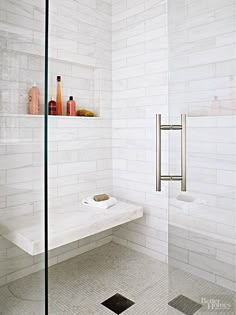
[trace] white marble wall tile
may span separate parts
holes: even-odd
[[[148,237],[146,237],[146,247],[158,252],[159,252],[165,255],[168,255],[168,249],[167,242],[164,242],[154,238]]]
[[[122,227],[112,233],[116,236],[127,240],[142,246],[145,246],[146,240],[145,241],[145,236],[140,234],[133,231],[127,230],[124,228]]]
[[[214,258],[216,257],[216,249],[213,247],[208,246],[199,242],[194,242],[190,240],[186,237],[186,238],[182,238],[174,236],[173,236],[169,234],[169,239],[168,237],[169,243],[170,244],[172,244],[176,246],[177,247],[181,248],[194,252],[206,255],[207,256]],[[171,253],[171,249],[169,249],[170,254]],[[184,234],[182,232],[183,236],[184,237]]]
[[[164,255],[159,252],[155,250],[150,249],[146,247],[141,246],[136,243],[133,243],[129,241],[128,240],[127,247],[140,252],[144,254],[152,257],[162,262],[165,262],[166,264],[167,260],[166,255]],[[116,242],[117,240],[115,239],[114,241]],[[126,246],[125,244],[122,245]]]
[[[213,272],[213,273],[229,280],[235,279],[234,278],[234,266],[215,260],[209,258],[195,253],[190,252],[189,255],[190,264],[194,266],[198,267],[209,272]]]
[[[211,282],[215,282],[216,278],[216,275],[211,272],[212,271],[209,272],[201,268],[197,267],[196,267],[193,265],[187,264],[173,258],[169,258],[168,261],[169,264],[174,267],[177,268],[184,270],[186,271],[184,272],[188,272],[199,277]]]
[[[235,248],[234,249],[234,244],[230,243],[230,241],[226,239],[227,240],[222,239],[218,239],[212,236],[201,234],[199,232],[191,231],[190,229],[189,234],[189,239],[197,243],[208,246],[230,253],[234,254]]]

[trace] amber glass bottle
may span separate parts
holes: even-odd
[[[62,103],[61,88],[61,76],[57,76],[57,87],[56,102],[56,111],[57,115],[62,115]]]
[[[52,97],[48,104],[48,115],[57,115],[56,107],[56,103],[53,99]]]

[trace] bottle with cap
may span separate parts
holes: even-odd
[[[67,102],[67,116],[76,116],[76,103],[73,99],[73,96],[70,96],[68,101]]]
[[[29,114],[36,115],[40,114],[39,113],[40,100],[39,99],[39,90],[36,84],[37,83],[34,83],[31,88],[29,92]]]
[[[56,114],[58,115],[62,115],[62,103],[61,88],[61,76],[57,76],[57,87],[56,102]]]
[[[57,115],[56,107],[56,103],[54,99],[52,97],[48,104],[48,115]]]

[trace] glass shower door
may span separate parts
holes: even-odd
[[[226,314],[235,314],[234,296],[235,284],[235,170],[236,122],[235,117],[225,116],[188,116],[186,132],[186,192],[181,191],[181,184],[177,182],[172,182],[169,188],[169,223],[168,227],[169,241],[169,302],[180,295],[182,295],[202,305],[198,312],[222,311]],[[180,172],[181,166],[180,159],[175,159],[182,145],[177,140],[175,135],[171,134],[169,138],[171,151],[169,167],[172,173]],[[178,301],[183,301],[183,298]]]
[[[27,315],[38,314],[45,315],[45,251],[44,240],[45,201],[44,190],[45,186],[44,177],[44,143],[45,129],[44,120],[45,86],[45,1],[10,1],[0,0],[0,7],[0,314],[6,315],[11,314]]]
[[[180,131],[174,130],[169,131],[169,175],[183,175],[184,162],[186,159],[186,178],[186,191],[181,191],[181,178],[177,181],[172,181],[169,186],[168,252],[169,258],[169,314],[175,314],[176,310],[189,313],[191,309],[194,314],[235,314],[235,213],[236,205],[235,201],[236,133],[235,73],[235,2],[213,1],[204,2],[187,0],[183,1],[170,0],[168,4],[169,20],[169,124],[181,125],[181,114],[186,114],[186,141],[181,143]]]

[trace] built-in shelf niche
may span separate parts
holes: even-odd
[[[66,111],[66,103],[69,98],[69,96],[73,96],[77,106],[77,110],[80,109],[86,109],[95,112],[98,117],[100,116],[101,98],[101,73],[100,69],[93,64],[89,64],[66,60],[53,58],[49,58],[49,79],[48,100],[52,97],[55,99],[56,91],[56,78],[59,74],[62,78],[61,85],[62,89],[63,109],[64,115]]]
[[[69,96],[74,95],[78,108],[86,108],[95,111],[97,116],[100,116],[101,100],[101,69],[96,63],[95,58],[80,55],[56,54],[49,57],[48,61],[49,69],[49,89],[48,98],[56,96],[56,75],[62,75],[62,93],[64,109]],[[26,114],[28,111],[28,95],[30,88],[35,81],[38,86],[40,91],[40,101],[41,113],[43,113],[44,104],[45,64],[45,56],[36,53],[32,53],[32,50],[23,49],[23,51],[7,50],[9,60],[12,60],[13,65],[10,69],[6,68],[5,71],[8,75],[8,89],[4,91],[4,98],[1,99],[0,108],[0,113],[15,113]],[[90,80],[90,85],[87,89],[88,93],[84,87],[88,82],[85,80]]]

